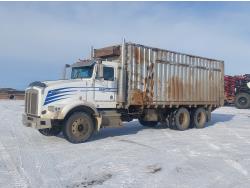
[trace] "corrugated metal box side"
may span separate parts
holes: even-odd
[[[164,105],[175,106],[184,105],[208,105],[219,106],[224,104],[224,62],[222,61],[174,52],[166,50],[158,49],[136,44],[128,43],[126,45],[126,62],[128,79],[127,88],[128,88],[127,99],[128,105]]]

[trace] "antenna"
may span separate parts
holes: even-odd
[[[123,37],[122,40],[122,44],[125,44],[125,37]]]

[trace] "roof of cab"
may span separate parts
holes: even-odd
[[[91,60],[83,60],[79,59],[76,63],[72,64],[71,67],[80,67],[87,66],[91,66],[95,64],[95,61]]]

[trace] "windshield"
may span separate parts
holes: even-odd
[[[92,77],[93,69],[94,66],[86,66],[82,67],[73,67],[72,70],[71,75],[71,79],[84,78],[90,78]]]

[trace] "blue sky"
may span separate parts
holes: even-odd
[[[225,60],[225,74],[241,74],[250,73],[250,2],[105,2],[0,2],[0,3],[0,87],[11,87],[19,89],[24,89],[30,82],[40,80],[54,80],[60,78],[63,70],[63,65],[73,63],[79,58],[85,58],[90,56],[90,47],[93,46],[97,48],[113,44],[117,44],[121,42],[123,36],[129,41],[176,51]]]

